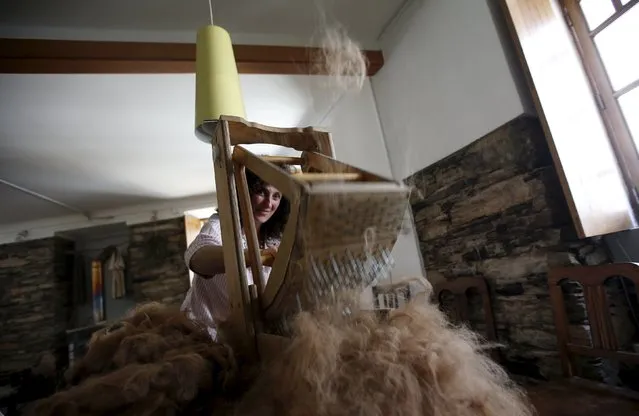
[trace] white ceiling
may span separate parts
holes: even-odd
[[[88,212],[210,193],[214,191],[210,147],[196,139],[193,133],[194,119],[194,75],[19,75],[1,74],[0,82],[0,179]],[[328,109],[331,99],[329,91],[319,88],[320,79],[307,76],[241,75],[241,80],[248,120],[276,126],[303,126],[320,124]],[[59,207],[0,184],[0,224],[36,219],[65,213]],[[262,153],[279,154],[287,149],[269,146],[253,149]]]
[[[143,38],[150,33],[157,34],[159,38],[175,37],[175,41],[193,41],[196,29],[209,23],[209,8],[207,0],[70,0],[54,1],[34,0],[28,1],[0,0],[0,27],[13,28],[14,32],[22,36],[29,36],[19,28],[30,27],[32,32],[37,29],[39,36],[46,36],[47,29],[64,37],[68,34],[82,32],[84,37],[95,38],[97,32],[107,37],[125,33],[137,38]],[[376,47],[378,38],[386,25],[401,7],[405,0],[212,0],[214,11],[214,23],[226,28],[237,43],[272,43],[273,38],[282,43],[309,44],[317,37],[323,22],[343,25],[352,37],[367,47]]]
[[[144,75],[46,75],[0,74],[0,179],[61,202],[86,213],[212,194],[215,188],[209,147],[194,138],[194,74]],[[204,0],[103,0],[25,1],[0,0],[0,36],[120,40],[193,41],[195,29],[208,23],[208,2]],[[278,39],[294,39],[290,43],[310,44],[324,11],[328,21],[342,23],[353,37],[365,44],[373,44],[405,0],[377,0],[373,8],[370,0],[214,0],[216,22],[230,31],[236,44],[251,38],[257,43],[272,43]],[[262,75],[240,75],[248,120],[275,126],[321,125],[335,97],[325,86],[323,77]],[[15,189],[0,182],[0,226],[69,215],[72,211]],[[264,153],[281,153],[282,149],[264,147],[254,150]]]

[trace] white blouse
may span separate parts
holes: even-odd
[[[186,311],[190,317],[203,323],[207,326],[212,337],[216,338],[216,322],[228,320],[229,310],[229,304],[226,273],[217,274],[207,279],[195,273],[189,290],[180,310]],[[192,256],[202,247],[211,245],[222,246],[221,228],[218,214],[213,214],[203,226],[200,232],[186,250],[184,257],[187,267],[189,267]],[[266,282],[271,271],[271,267],[263,266],[263,281]],[[251,269],[247,267],[247,279],[250,285],[254,283]],[[242,243],[243,249],[247,249],[246,237],[242,234]]]

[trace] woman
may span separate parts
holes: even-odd
[[[229,303],[227,287],[227,278],[225,274],[219,214],[212,215],[202,228],[199,234],[189,246],[185,253],[185,261],[190,270],[195,274],[190,288],[182,305],[182,310],[186,310],[192,318],[199,320],[208,326],[210,335],[215,339],[217,323],[228,319]],[[252,207],[261,253],[275,255],[280,242],[283,229],[289,213],[289,204],[275,187],[264,182],[253,173],[248,170],[246,172]],[[272,268],[264,265],[262,280],[265,284]],[[242,242],[245,256],[248,260],[248,253],[245,232],[242,232]],[[247,267],[247,276],[249,284],[253,284],[253,278],[251,269]]]

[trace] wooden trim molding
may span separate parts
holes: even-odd
[[[582,238],[612,233],[636,228],[637,224],[628,189],[613,148],[577,47],[558,0],[500,0],[538,112],[578,236]]]
[[[38,74],[51,73],[94,73],[195,73],[195,44],[173,43],[86,41],[30,39],[12,39],[2,38],[0,42],[0,73]],[[233,45],[239,72],[246,74],[313,74],[313,58],[319,48],[253,45]],[[364,51],[368,61],[368,76],[375,75],[384,64],[382,51]]]

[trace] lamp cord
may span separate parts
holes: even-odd
[[[214,24],[213,19],[213,11],[212,0],[208,0],[209,5],[210,21],[211,26],[215,25]]]

